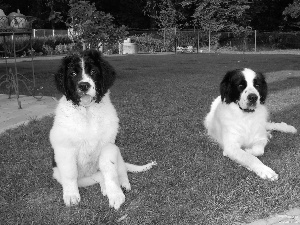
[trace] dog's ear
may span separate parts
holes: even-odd
[[[68,81],[68,73],[69,67],[70,67],[74,66],[72,64],[75,58],[78,58],[78,55],[72,54],[74,55],[69,55],[65,57],[61,60],[61,64],[57,72],[54,77],[55,79],[55,83],[58,90],[59,91],[64,95],[66,96],[67,100],[71,100],[70,99],[75,102],[74,96],[73,96],[75,92],[75,88],[73,83]]]
[[[100,72],[102,73],[103,79],[104,87],[106,91],[112,86],[116,78],[116,73],[113,67],[104,59],[103,58],[101,52],[93,49],[92,49],[84,52],[84,56],[87,56],[93,60],[95,64],[99,67]]]
[[[106,92],[113,84],[116,78],[116,72],[114,68],[105,60],[101,57],[100,59],[100,63],[101,71],[103,76],[104,88],[104,92]]]
[[[66,57],[64,57],[61,61],[61,63],[59,68],[57,72],[55,73],[54,78],[55,84],[58,91],[65,95],[66,90],[65,77],[67,72]]]
[[[227,72],[220,84],[220,90],[221,98],[222,102],[230,103],[230,99],[231,83],[231,72]]]
[[[258,79],[260,84],[258,88],[258,91],[260,95],[260,102],[261,104],[265,104],[266,98],[267,98],[268,90],[268,89],[265,77],[262,73],[258,72],[256,73],[257,75],[257,79]]]

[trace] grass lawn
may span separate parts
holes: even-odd
[[[219,146],[211,142],[206,135],[202,122],[213,100],[219,93],[219,84],[226,71],[234,68],[247,67],[266,73],[269,86],[269,98],[268,103],[273,121],[284,122],[294,125],[299,131],[300,125],[299,115],[300,107],[300,55],[260,55],[182,54],[162,56],[143,55],[112,57],[106,59],[117,69],[118,76],[110,94],[120,117],[120,129],[117,141],[125,161],[142,165],[156,159],[158,165],[147,172],[128,175],[133,189],[126,194],[126,201],[118,211],[109,208],[107,198],[101,195],[100,187],[96,185],[80,189],[82,200],[78,206],[64,207],[61,186],[52,179],[51,158],[52,151],[48,138],[53,118],[47,117],[39,121],[33,120],[29,125],[10,130],[0,135],[0,224],[126,224],[130,225],[149,224],[241,224],[271,215],[300,205],[300,136],[273,132],[273,137],[266,148],[265,155],[259,158],[279,174],[279,180],[274,182],[262,180],[253,173],[222,156],[222,151]],[[51,80],[59,61],[35,61],[37,82],[44,87],[44,95],[57,95]],[[27,73],[31,63],[20,63],[20,67]],[[0,65],[0,74],[4,69],[4,65]]]

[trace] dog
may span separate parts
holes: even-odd
[[[113,84],[116,77],[116,73],[112,66],[106,61],[102,57],[100,52],[96,50],[86,50],[81,53],[69,55],[62,59],[62,62],[55,76],[55,83],[58,89],[63,95],[59,101],[55,112],[55,116],[53,126],[50,132],[50,141],[54,151],[53,166],[53,177],[63,186],[63,197],[64,203],[68,206],[75,205],[80,202],[80,196],[78,188],[99,183],[103,195],[108,197],[110,207],[118,209],[125,200],[125,196],[120,188],[122,187],[129,191],[131,187],[128,179],[127,172],[139,172],[148,170],[157,163],[153,162],[146,165],[141,166],[125,163],[115,142],[119,126],[119,119],[116,111],[110,99],[110,93],[109,89]]]
[[[269,116],[267,108],[265,104],[268,90],[266,81],[263,74],[247,68],[228,71],[224,77],[220,85],[220,95],[212,103],[210,111],[205,118],[204,125],[209,136],[220,145],[223,150],[223,155],[228,157],[239,164],[256,173],[259,177],[273,181],[278,179],[278,175],[270,168],[262,163],[257,157],[264,154],[264,149],[269,139],[271,130],[285,132],[296,133],[297,131],[294,127],[283,123],[275,123],[269,122]]]

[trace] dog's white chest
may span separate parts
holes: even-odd
[[[93,142],[89,142],[89,140],[82,140],[78,143],[77,160],[78,177],[88,176],[95,173],[98,169],[99,159],[101,151],[101,147],[99,143]]]
[[[266,121],[261,119],[262,118],[253,119],[249,118],[249,119],[246,118],[238,124],[242,127],[241,128],[239,133],[240,141],[241,145],[245,148],[250,148],[254,145],[256,145],[260,143],[265,144],[268,140],[266,128]]]
[[[89,175],[95,173],[98,168],[98,163],[102,147],[110,143],[114,143],[118,130],[118,124],[119,120],[115,109],[111,103],[108,95],[107,94],[100,103],[96,103],[88,108],[73,106],[72,103],[63,98],[60,102],[56,111],[56,115],[53,128],[52,128],[50,137],[54,150],[56,151],[56,145],[60,143],[68,143],[68,154],[72,154],[76,155],[78,173],[79,177]]]

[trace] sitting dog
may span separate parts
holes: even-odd
[[[80,200],[79,187],[100,183],[102,193],[108,197],[110,206],[118,209],[125,200],[125,196],[120,188],[123,187],[127,190],[131,189],[127,174],[127,171],[134,172],[146,171],[156,164],[153,162],[143,166],[138,166],[124,162],[119,149],[115,144],[115,141],[119,125],[119,120],[115,109],[111,102],[109,89],[112,85],[115,79],[115,72],[111,65],[101,57],[100,51],[92,50],[87,50],[79,54],[74,54],[63,58],[62,63],[58,71],[55,75],[55,82],[58,89],[64,96],[59,100],[55,113],[55,117],[53,126],[50,132],[50,141],[54,150],[53,169],[53,177],[63,186],[63,197],[64,201],[67,206],[78,204]]]
[[[276,130],[284,132],[296,133],[297,131],[294,127],[283,123],[274,123],[268,122],[268,111],[265,105],[267,94],[267,84],[262,73],[255,72],[250,69],[239,69],[227,72],[220,85],[220,90],[221,96],[217,97],[212,103],[210,111],[206,117],[204,123],[209,135],[223,147],[223,155],[228,157],[250,170],[254,171],[257,175],[264,179],[277,180],[278,176],[273,170],[262,163],[256,156],[263,155],[271,130]]]

